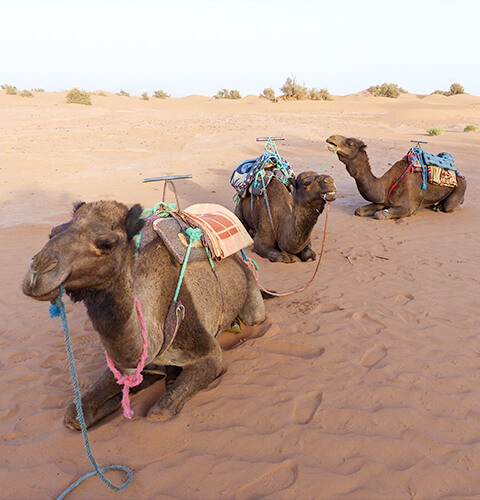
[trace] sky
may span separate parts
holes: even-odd
[[[384,82],[395,83],[411,93],[429,94],[438,89],[448,90],[452,82],[460,83],[467,93],[480,96],[480,67],[479,46],[480,0],[292,0],[0,0],[0,84],[11,84],[20,89],[42,88],[48,91],[68,90],[75,87],[90,91],[101,90],[116,92],[122,89],[134,96],[162,89],[173,97],[182,97],[194,94],[212,96],[223,88],[239,90],[241,95],[258,95],[269,86],[279,96],[280,88],[289,77],[310,88],[327,88],[332,95],[347,95]]]

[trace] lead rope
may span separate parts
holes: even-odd
[[[82,482],[91,477],[97,475],[108,487],[114,491],[122,491],[130,484],[133,478],[133,471],[128,467],[120,465],[113,465],[101,468],[98,465],[91,451],[88,435],[81,402],[81,396],[78,385],[78,380],[75,368],[74,361],[73,352],[70,341],[70,337],[64,304],[61,298],[64,292],[63,286],[61,286],[59,295],[49,309],[51,318],[61,316],[66,347],[74,389],[75,397],[75,404],[77,412],[77,419],[80,424],[87,456],[90,462],[95,470],[86,474],[76,481],[59,496],[56,500],[61,500]],[[103,473],[110,470],[122,470],[128,474],[128,478],[121,486],[117,486],[112,483],[105,477]]]
[[[324,230],[323,235],[321,248],[320,253],[315,270],[311,278],[304,286],[299,289],[286,292],[280,293],[266,289],[260,284],[258,280],[259,278],[258,267],[256,263],[253,259],[248,258],[243,250],[241,250],[242,257],[244,262],[251,270],[255,278],[260,289],[264,292],[272,296],[280,297],[292,295],[303,291],[308,288],[314,280],[319,269],[320,264],[323,256],[326,238],[327,226],[329,209],[331,202],[327,202],[327,208],[325,218]]]

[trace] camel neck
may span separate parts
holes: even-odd
[[[118,276],[107,290],[97,291],[90,291],[84,300],[88,313],[93,325],[99,334],[102,344],[115,364],[119,369],[126,368],[135,368],[137,364],[142,351],[142,342],[141,327],[136,312],[132,281],[130,272],[126,272]]]
[[[325,200],[318,200],[315,204],[306,207],[301,205],[296,202],[294,203],[292,212],[295,219],[294,227],[298,229],[292,234],[290,234],[290,238],[298,240],[297,242],[290,242],[296,246],[295,243],[299,244],[309,240],[312,231],[317,221],[319,216],[323,210],[325,205]]]
[[[355,179],[358,189],[363,198],[373,203],[381,203],[385,201],[387,187],[383,181],[383,179],[377,177],[372,173],[370,163],[366,152],[359,152],[354,159],[346,163],[347,170],[351,176]]]

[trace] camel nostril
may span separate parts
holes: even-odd
[[[30,265],[30,272],[34,275],[47,273],[53,270],[57,267],[59,262],[57,258],[52,255],[37,255],[31,260]]]
[[[38,274],[35,272],[31,272],[30,277],[30,287],[33,289],[35,287],[37,280]]]

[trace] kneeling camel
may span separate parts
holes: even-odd
[[[239,201],[235,210],[236,214],[253,237],[254,241],[253,251],[273,262],[279,262],[292,263],[295,255],[302,261],[315,260],[316,255],[311,247],[310,236],[319,216],[323,211],[326,203],[335,200],[337,190],[333,178],[327,175],[320,175],[310,171],[300,173],[294,181],[291,195],[283,183],[274,177],[266,188],[266,196],[254,196],[253,201],[250,193]]]
[[[185,317],[171,345],[163,351],[165,317],[173,298],[180,271],[180,266],[159,238],[150,242],[136,258],[133,238],[143,227],[140,204],[129,208],[115,200],[75,204],[72,221],[53,228],[49,240],[40,252],[33,257],[23,283],[23,292],[30,297],[42,301],[54,300],[59,294],[59,287],[63,286],[73,301],[82,301],[106,351],[118,370],[124,374],[134,372],[142,352],[141,324],[137,313],[136,300],[140,303],[146,326],[148,355],[145,363],[170,367],[179,374],[174,382],[148,412],[147,417],[153,421],[167,420],[179,412],[187,400],[210,383],[221,373],[222,352],[215,335],[228,328],[238,316],[246,325],[260,324],[265,318],[264,303],[252,273],[236,254],[216,264],[218,283],[208,261],[188,263],[179,297],[185,308]],[[96,383],[83,394],[82,403],[86,424],[90,426],[118,408],[121,400],[121,389],[108,368]],[[75,407],[72,402],[65,411],[64,422],[68,428],[79,429]],[[158,380],[159,375],[146,375],[140,389]]]
[[[326,139],[330,150],[337,152],[339,160],[344,163],[349,174],[354,178],[361,196],[372,203],[357,208],[354,214],[358,216],[372,216],[376,219],[383,219],[402,218],[412,215],[420,206],[427,207],[437,206],[445,212],[450,212],[463,203],[466,186],[466,179],[457,176],[457,187],[445,187],[427,183],[427,189],[422,191],[422,175],[418,173],[408,173],[390,193],[392,187],[409,167],[407,156],[396,162],[381,178],[373,175],[366,150],[366,144],[359,139],[351,138],[346,138],[340,135],[334,135]]]

